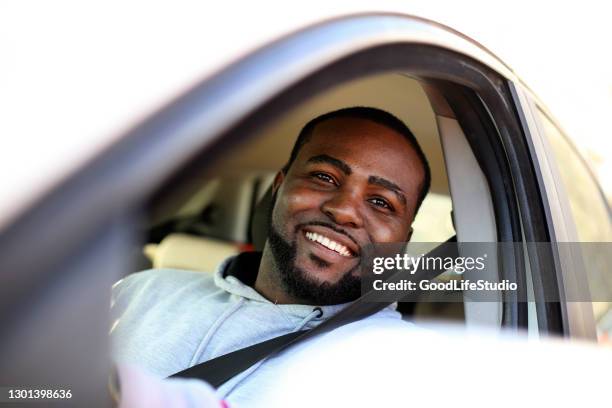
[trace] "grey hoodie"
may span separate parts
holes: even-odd
[[[267,300],[251,287],[235,276],[228,274],[229,267],[238,258],[232,257],[223,262],[214,274],[209,273],[167,269],[149,270],[131,275],[113,285],[112,308],[113,321],[111,328],[113,357],[117,362],[136,365],[159,377],[166,377],[184,369],[219,356],[275,337],[305,328],[313,328],[342,309],[347,304],[316,307],[305,305],[278,305]],[[222,385],[218,391],[221,398],[243,400],[245,396],[239,392],[246,379],[252,384],[267,383],[270,379],[256,377],[280,375],[271,367],[277,365],[279,359],[275,357],[275,365],[265,361],[256,365]],[[371,317],[381,317],[402,318],[392,306]]]

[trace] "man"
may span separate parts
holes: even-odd
[[[270,216],[268,240],[262,253],[245,253],[225,261],[213,276],[198,271],[152,270],[129,276],[114,286],[113,311],[118,317],[111,328],[116,361],[137,365],[162,378],[213,358],[290,332],[313,327],[332,316],[360,295],[359,261],[363,249],[372,243],[405,242],[410,239],[412,221],[429,188],[430,172],[426,159],[410,130],[397,118],[379,109],[356,107],[331,112],[310,121],[300,133],[287,164],[277,175],[273,183],[274,203]],[[251,393],[262,387],[271,386],[282,367],[282,355],[261,362],[221,386],[217,392],[232,403],[246,401]],[[399,319],[399,313],[390,307],[366,319]]]

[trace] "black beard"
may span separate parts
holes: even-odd
[[[361,281],[359,277],[352,274],[358,266],[346,272],[337,283],[321,282],[311,279],[305,271],[295,266],[296,250],[296,244],[287,242],[277,231],[270,221],[269,226],[268,242],[273,256],[277,274],[285,291],[290,295],[295,298],[313,305],[332,305],[345,303],[357,299],[361,293]],[[311,259],[320,267],[326,267],[330,265],[325,261],[312,255]]]

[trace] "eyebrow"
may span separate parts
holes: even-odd
[[[351,175],[352,171],[351,167],[343,161],[330,156],[325,154],[320,154],[322,155],[317,155],[312,157],[307,160],[307,163],[327,163],[332,165],[336,167],[340,170],[347,175]]]
[[[392,191],[398,198],[405,207],[407,203],[405,196],[401,188],[396,184],[386,179],[376,176],[369,176],[368,181],[370,184],[374,184],[380,186],[384,188]]]

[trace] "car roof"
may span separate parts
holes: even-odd
[[[302,4],[265,6],[265,2],[241,4],[239,14],[233,1],[216,3],[214,10],[199,2],[160,5],[144,2],[122,3],[94,6],[73,2],[61,6],[40,1],[35,10],[17,2],[1,6],[5,9],[0,15],[0,25],[8,36],[0,36],[0,48],[6,52],[9,60],[0,99],[3,112],[8,112],[0,126],[0,134],[9,135],[8,158],[1,166],[0,196],[12,198],[0,201],[0,227],[58,183],[122,136],[127,130],[176,97],[229,64],[261,47],[299,29],[328,20],[358,13],[410,13],[424,17],[448,19],[448,15],[434,5],[406,6],[394,1],[381,1],[375,8],[362,2],[343,2],[323,8]],[[462,25],[457,17],[455,23]]]

